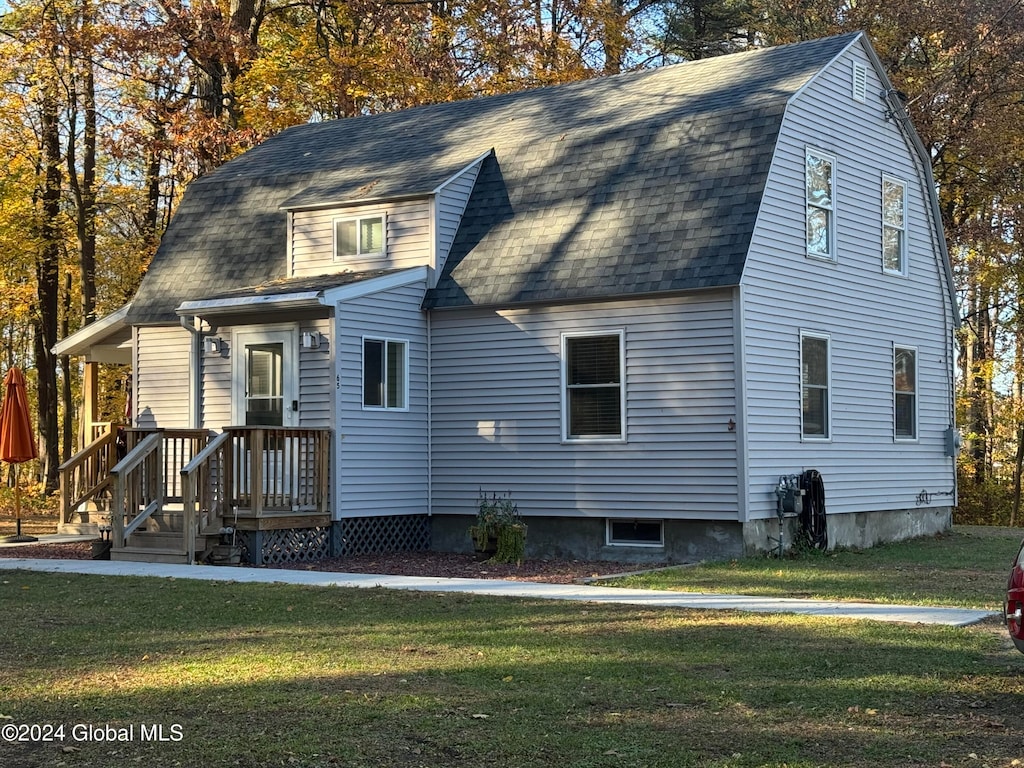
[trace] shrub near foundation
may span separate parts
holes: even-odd
[[[481,489],[478,501],[478,511],[475,524],[470,527],[470,534],[473,540],[475,551],[488,557],[495,563],[521,564],[524,558],[527,527],[523,521],[516,504],[509,492],[500,496],[493,492],[489,498]]]

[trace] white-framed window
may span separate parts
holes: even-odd
[[[801,332],[801,352],[800,356],[802,416],[801,421],[802,436],[806,439],[829,439],[831,435],[830,426],[830,335],[810,332]]]
[[[606,518],[606,544],[610,546],[653,547],[664,547],[664,524],[661,520],[625,519]]]
[[[408,410],[408,341],[396,339],[364,337],[362,366],[363,378],[363,409],[385,409]]]
[[[334,256],[335,260],[360,256],[383,255],[385,251],[386,225],[386,216],[382,213],[361,216],[338,218],[334,219]]]
[[[562,407],[563,441],[599,440],[624,441],[626,437],[625,423],[624,330],[614,330],[562,335],[562,371],[563,389]]]
[[[913,347],[894,345],[894,371],[893,375],[894,391],[894,436],[896,440],[916,440],[918,436],[917,349]]]
[[[907,272],[906,193],[907,186],[905,182],[888,176],[882,177],[882,259],[884,272],[892,274],[903,275]]]
[[[805,154],[806,232],[807,256],[835,261],[836,257],[835,248],[835,158],[815,149],[807,148]]]

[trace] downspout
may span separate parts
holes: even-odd
[[[196,325],[202,325],[202,319],[198,316],[193,316],[190,322],[186,316],[180,316],[180,325],[191,334],[189,369],[189,425],[191,429],[201,429],[202,389],[202,372],[201,368],[203,352],[203,338],[216,333],[217,327],[211,324],[206,332]]]
[[[432,403],[432,313],[428,310],[426,314],[426,342],[427,364],[427,496],[427,516],[432,518],[433,486],[433,468],[432,464],[433,444],[433,437],[432,428],[433,424]]]

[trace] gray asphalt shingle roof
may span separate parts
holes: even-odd
[[[129,321],[138,324],[175,320],[174,310],[182,301],[220,295],[287,276],[285,209],[426,194],[489,150],[444,271],[424,304],[429,308],[566,301],[733,285],[739,281],[785,108],[792,96],[859,36],[851,34],[651,70],[510,94],[296,127],[283,132],[189,186],[132,306]]]

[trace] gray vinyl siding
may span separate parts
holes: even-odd
[[[227,349],[221,353],[211,353],[204,350],[202,358],[203,376],[203,389],[201,397],[202,409],[202,427],[220,432],[224,427],[235,425],[232,413],[232,355],[243,354],[242,350]],[[231,326],[222,326],[217,329],[221,339],[227,340],[231,339]]]
[[[450,250],[480,169],[481,162],[474,164],[449,182],[438,192],[436,201],[437,211],[437,260],[436,269],[438,273],[442,270]]]
[[[294,277],[309,276],[339,272],[412,267],[427,264],[430,252],[430,208],[427,199],[400,202],[382,203],[378,205],[295,212],[291,217],[291,234],[290,275]],[[378,213],[386,214],[386,249],[383,258],[352,258],[334,261],[334,220]]]
[[[427,334],[426,317],[420,309],[425,289],[424,281],[342,302],[338,306],[336,320],[338,381],[329,389],[337,394],[336,456],[337,460],[336,508],[340,517],[351,517],[420,514],[428,512],[428,415],[427,392]],[[365,410],[362,404],[362,342],[365,337],[408,341],[409,356],[408,410]]]
[[[859,43],[850,49],[794,100],[788,110],[742,282],[749,509],[752,519],[775,515],[775,489],[779,476],[814,468],[823,474],[829,513],[914,509],[921,490],[934,494],[954,489],[953,461],[944,455],[945,430],[951,423],[949,386],[951,317],[927,214],[925,190],[910,147],[876,95],[884,88]],[[807,146],[835,156],[836,263],[830,263],[805,257],[804,160]],[[799,365],[801,331],[831,335],[831,436],[827,443],[801,439],[801,376]],[[883,173],[907,181],[909,273],[904,277],[883,273],[881,251],[881,186]],[[918,347],[918,441],[911,443],[894,441],[893,344]],[[868,66],[867,102],[857,102],[851,96],[852,57]],[[951,497],[933,496],[933,504],[951,505]]]
[[[525,515],[736,520],[738,516],[736,439],[728,424],[736,415],[734,335],[731,291],[672,298],[499,311],[475,310],[436,312],[431,316],[433,513],[473,513],[479,492],[511,492]],[[624,332],[627,442],[610,443],[562,441],[561,334],[603,330]]]
[[[189,373],[191,337],[188,331],[177,325],[162,327],[139,327],[136,331],[136,358],[134,366],[135,409],[134,418],[135,425],[142,428],[189,428]]]
[[[316,349],[306,349],[300,346],[299,353],[299,427],[333,427],[333,404],[334,378],[333,337],[332,324],[330,319],[300,322],[300,335],[306,331],[318,331],[321,335],[320,347]]]

